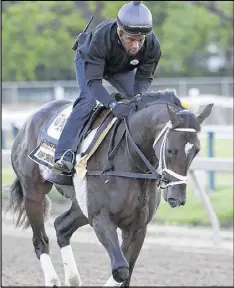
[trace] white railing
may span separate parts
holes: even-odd
[[[45,81],[15,82],[2,82],[2,104],[13,103],[26,103],[30,102],[37,103],[43,103],[57,99],[65,98],[69,99],[73,99],[77,98],[78,92],[77,83],[74,79],[73,81]],[[191,88],[198,88],[201,94],[207,94],[220,95],[228,97],[233,97],[233,77],[195,77],[193,78],[156,78],[152,81],[151,90],[159,90],[169,88],[176,89],[177,93],[180,97],[187,97]],[[114,88],[105,80],[102,82],[109,92],[113,92]]]
[[[193,160],[190,168],[189,173],[194,188],[198,195],[201,199],[206,210],[209,216],[211,225],[213,230],[213,239],[215,244],[220,244],[220,223],[216,213],[211,202],[205,187],[206,187],[205,183],[202,183],[202,178],[200,172],[201,170],[203,173],[208,172],[217,172],[233,174],[233,158],[206,158],[198,157]],[[197,173],[199,170],[199,174]]]

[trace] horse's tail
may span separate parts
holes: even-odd
[[[13,215],[17,217],[15,225],[17,227],[23,226],[23,229],[27,229],[30,225],[29,219],[28,219],[25,208],[24,203],[24,197],[22,187],[19,178],[17,177],[8,189],[9,196],[9,200],[8,205],[6,209],[6,213],[9,211],[13,211]],[[51,205],[51,202],[47,194],[44,198],[44,213],[45,219],[48,218]]]

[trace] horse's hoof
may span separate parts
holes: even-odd
[[[126,267],[120,267],[120,268],[113,270],[112,275],[113,273],[113,277],[116,282],[121,283],[128,279],[129,277],[129,269]]]
[[[45,282],[45,287],[60,287],[61,285],[60,280],[56,278],[52,278],[54,279],[50,279],[50,280]]]
[[[65,285],[68,286],[74,286],[76,287],[79,286],[77,287],[81,286],[81,280],[79,275],[76,275],[66,280],[65,281]]]

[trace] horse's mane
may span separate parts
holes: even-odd
[[[178,112],[175,113],[181,116],[184,120],[183,127],[190,128],[194,128],[198,133],[201,129],[200,125],[198,122],[196,116],[193,111],[188,109],[184,107],[183,106],[179,98],[176,94],[176,90],[174,89],[166,89],[164,90],[154,91],[142,93],[140,97],[136,98],[136,99],[138,103],[138,107],[140,110],[140,108],[148,106],[153,103],[162,103],[170,105],[168,106],[173,106],[177,108],[178,108]]]
[[[153,91],[149,92],[145,92],[138,96],[132,97],[134,98],[133,101],[137,101],[140,106],[143,107],[153,102],[158,102],[163,103],[174,106],[179,106],[177,107],[183,108],[183,107],[179,98],[177,97],[175,89],[164,89],[166,90]]]
[[[172,100],[177,100],[175,101],[181,104],[180,100],[176,94],[176,90],[174,89],[170,89],[166,88],[168,89],[162,90],[154,91],[142,93],[143,98],[145,96],[147,96],[152,97],[158,99]]]

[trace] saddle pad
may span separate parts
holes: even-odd
[[[56,114],[52,118],[44,128],[42,131],[41,139],[56,145],[64,127],[67,120],[67,119],[71,113],[73,108],[73,103],[69,103],[58,110]]]
[[[53,169],[52,168],[54,164],[54,157],[56,146],[55,144],[51,143],[46,140],[42,139],[41,143],[28,155],[29,158],[38,164],[42,164],[42,165],[51,169]]]
[[[72,180],[72,175],[70,174],[55,175],[51,170],[54,164],[54,155],[56,147],[57,146],[43,139],[41,143],[27,156],[36,163],[39,164],[39,169],[42,176],[45,180],[55,184],[66,185],[73,185]],[[80,144],[84,143],[86,144],[83,149],[86,149],[87,149],[90,144],[95,136],[99,127],[99,125],[96,129],[92,130],[89,134]],[[83,150],[82,151],[78,151],[78,153],[86,152]],[[77,156],[79,159],[78,155]]]
[[[65,125],[67,119],[71,113],[73,108],[73,104],[69,103],[58,110],[55,114],[45,125],[45,126],[42,131],[40,144],[29,154],[29,158],[31,159],[38,164],[42,164],[42,165],[51,169],[53,167],[54,163],[54,156],[57,143],[60,136]]]
[[[54,157],[57,143],[68,118],[71,113],[73,108],[73,104],[69,103],[58,110],[51,119],[49,119],[42,130],[40,141],[40,144],[27,156],[32,160],[38,164],[48,168],[52,169],[54,162]],[[97,105],[95,110],[93,116],[97,117],[98,112],[101,111],[100,107]],[[101,123],[100,124],[95,128],[100,128]],[[69,175],[65,174],[63,176],[71,176]],[[88,133],[86,130],[86,137]],[[95,117],[91,117],[91,121],[92,119]],[[91,125],[87,125],[88,127]]]

